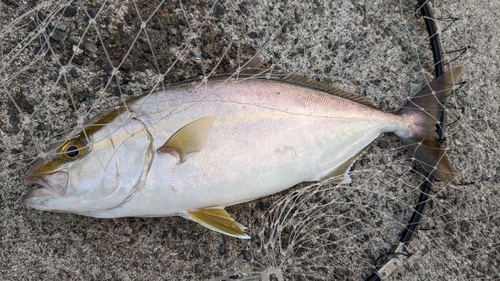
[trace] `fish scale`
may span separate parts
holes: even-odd
[[[310,80],[292,75],[280,75],[270,76],[240,73],[242,79],[236,79],[231,76],[217,77],[199,83],[189,82],[131,100],[124,106],[104,113],[90,120],[81,132],[68,136],[69,141],[52,149],[60,152],[38,160],[25,178],[40,187],[27,193],[23,198],[26,205],[40,210],[68,212],[101,218],[183,216],[213,230],[238,238],[250,238],[242,225],[238,223],[225,211],[224,207],[263,197],[286,189],[303,181],[316,181],[331,178],[340,183],[350,183],[348,171],[360,154],[382,133],[395,132],[413,154],[431,174],[447,184],[455,184],[455,173],[436,139],[435,120],[441,102],[451,91],[464,67],[458,67],[448,72],[425,87],[397,113],[385,113],[363,99],[347,92]]]

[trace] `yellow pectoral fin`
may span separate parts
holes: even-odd
[[[158,151],[160,153],[179,154],[180,162],[184,162],[187,154],[200,151],[206,144],[208,140],[210,132],[213,126],[215,120],[215,116],[207,116],[196,120],[186,125],[173,134]]]
[[[187,216],[191,219],[212,230],[231,236],[243,239],[250,239],[251,237],[244,232],[245,227],[240,224],[233,219],[222,207],[217,208],[210,208],[187,211]]]

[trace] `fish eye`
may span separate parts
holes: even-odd
[[[65,160],[73,161],[84,155],[85,151],[85,145],[86,144],[81,141],[77,140],[70,140],[63,145],[60,150],[60,156]]]

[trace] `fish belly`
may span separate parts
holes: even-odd
[[[234,119],[230,117],[217,119],[208,142],[202,151],[189,155],[184,163],[180,163],[168,154],[165,158],[161,155],[156,156],[150,169],[145,187],[123,206],[124,213],[117,216],[161,216],[175,214],[188,210],[217,206],[228,206],[266,196],[286,189],[300,182],[318,180],[355,155],[369,144],[384,130],[383,126],[351,120],[303,117],[287,118],[235,124]]]
[[[184,162],[180,162],[169,154],[158,154],[154,157],[145,186],[128,201],[119,207],[99,216],[104,217],[139,216],[162,216],[179,214],[185,211],[211,207],[232,205],[269,195],[281,191],[301,182],[319,180],[360,152],[383,132],[392,131],[397,126],[393,115],[362,106],[347,108],[343,105],[321,105],[313,104],[308,108],[307,100],[292,101],[286,100],[286,90],[281,100],[274,97],[270,100],[265,100],[267,95],[261,94],[254,101],[248,99],[247,89],[233,90],[229,99],[223,93],[214,91],[210,97],[198,102],[186,102],[176,107],[164,121],[150,122],[149,130],[155,138],[155,147],[160,147],[176,130],[193,121],[206,116],[215,116],[215,121],[207,143],[201,151],[189,154]],[[243,91],[246,96],[238,101],[238,92]],[[162,119],[151,114],[151,120]],[[328,107],[331,113],[320,110]],[[321,96],[315,100],[324,100]]]

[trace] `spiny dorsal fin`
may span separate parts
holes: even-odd
[[[224,234],[242,239],[250,239],[251,237],[244,232],[245,227],[237,222],[225,211],[223,207],[216,207],[214,208],[209,208],[187,211],[187,214],[189,218],[210,229]]]
[[[179,156],[180,162],[184,162],[187,154],[200,151],[206,144],[208,140],[210,132],[213,126],[215,120],[215,116],[207,116],[196,120],[186,125],[180,129],[169,138],[162,147],[158,149],[158,153],[164,153],[175,154]]]

